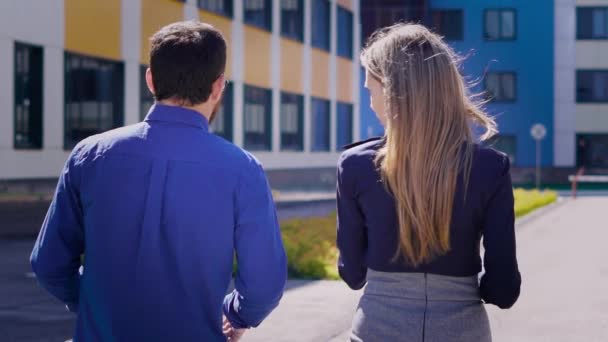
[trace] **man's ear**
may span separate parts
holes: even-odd
[[[210,97],[215,101],[219,101],[219,99],[221,99],[222,94],[224,90],[225,85],[226,85],[225,77],[222,73],[222,75],[216,79],[212,85],[211,93]]]
[[[155,94],[155,91],[153,82],[152,73],[150,68],[147,68],[145,77],[146,79],[146,83],[149,90],[152,94]]]

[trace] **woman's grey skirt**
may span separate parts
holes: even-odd
[[[363,341],[367,342],[382,341],[469,342],[491,342],[491,334],[487,314],[480,298],[477,277],[456,277],[417,273],[388,273],[368,270],[367,284],[353,320],[351,341]]]

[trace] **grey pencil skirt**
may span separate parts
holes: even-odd
[[[466,342],[491,342],[491,335],[488,317],[480,298],[477,277],[455,277],[418,273],[388,273],[368,270],[367,284],[354,317],[352,325],[351,341],[363,341],[367,342],[384,341]]]

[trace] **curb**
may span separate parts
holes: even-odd
[[[572,198],[558,197],[557,201],[553,203],[535,210],[528,214],[518,219],[516,219],[515,224],[516,228],[522,227],[534,221],[540,217],[548,213],[557,209],[570,202]]]

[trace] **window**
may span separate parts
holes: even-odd
[[[485,39],[490,41],[503,40],[512,40],[516,39],[516,14],[515,10],[510,9],[508,10],[485,10]]]
[[[140,120],[144,120],[150,108],[155,102],[152,94],[149,89],[147,85],[146,78],[146,71],[148,67],[142,64],[140,67]]]
[[[489,72],[485,78],[486,97],[493,102],[516,102],[516,74],[513,72]]]
[[[303,96],[295,94],[285,93],[281,93],[281,107],[280,111],[281,119],[280,125],[281,129],[281,150],[298,151],[303,151],[303,128],[304,124],[303,105]]]
[[[608,134],[579,134],[577,137],[577,166],[582,167],[582,166],[587,167],[608,168]]]
[[[244,0],[243,4],[244,8],[244,22],[253,26],[255,26],[268,31],[272,31],[272,0]]]
[[[124,75],[123,64],[102,59],[87,57],[70,53],[65,53],[65,125],[64,148],[71,149],[81,140],[91,135],[100,133],[123,125],[124,117],[123,101],[124,97]]]
[[[577,10],[577,39],[608,39],[608,7],[599,7],[595,8],[589,7],[579,7]]]
[[[233,4],[232,0],[198,0],[198,8],[205,10],[225,16],[232,17],[233,11]]]
[[[432,27],[448,41],[458,41],[463,40],[463,11],[456,9],[452,9],[448,10],[433,10],[431,14],[432,16]]]
[[[314,47],[328,51],[330,50],[330,4],[328,0],[313,0],[312,5],[312,38],[311,45]]]
[[[515,165],[516,161],[517,141],[516,136],[512,135],[497,135],[488,140],[487,144],[491,147],[506,154],[509,158],[511,165]]]
[[[366,42],[373,32],[378,29],[392,25],[397,22],[423,22],[428,5],[421,1],[413,2],[408,0],[408,5],[403,5],[404,1],[384,0],[375,0],[373,1],[360,1],[361,7],[361,42]]]
[[[303,18],[303,6],[304,8],[303,0],[281,0],[281,32],[282,36],[297,40],[298,41],[303,41],[303,29],[304,25]]]
[[[337,55],[343,57],[347,58],[352,59],[353,55],[353,13],[339,6],[337,6],[337,21],[338,26],[337,28],[338,32],[337,43]]]
[[[42,116],[43,108],[43,49],[40,47],[18,43],[16,43],[14,53],[14,84],[15,88],[14,99],[14,145],[15,149],[41,149],[43,146],[43,120]]]
[[[244,135],[244,147],[249,150],[270,151],[272,147],[272,114],[271,101],[272,95],[271,90],[252,86],[245,86],[244,93]]]
[[[312,98],[312,108],[311,141],[312,143],[311,150],[315,152],[322,151],[330,151],[330,101],[317,98]]]
[[[577,102],[608,102],[608,70],[579,70],[577,73]]]
[[[229,141],[233,141],[233,83],[229,83],[225,86],[222,103],[215,116],[211,124],[211,129],[216,135],[220,136]]]
[[[353,105],[348,103],[337,102],[337,127],[336,138],[337,149],[340,150],[345,146],[353,142]]]

